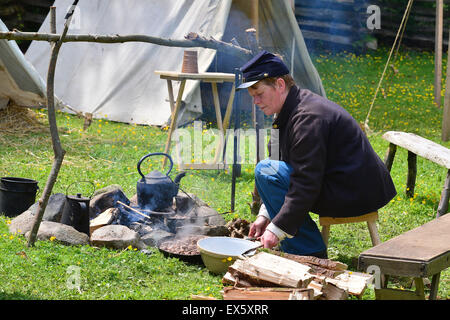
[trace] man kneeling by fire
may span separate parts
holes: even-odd
[[[278,56],[263,50],[240,68],[243,73],[244,81],[237,89],[246,88],[257,106],[267,115],[277,115],[272,126],[278,133],[278,139],[271,138],[269,145],[269,158],[259,162],[255,169],[255,184],[263,203],[256,219],[250,228],[249,237],[258,237],[265,248],[273,248],[278,245],[283,252],[327,258],[327,249],[316,224],[308,213],[312,212],[320,216],[337,217],[347,217],[358,216],[375,211],[387,204],[397,193],[389,173],[384,164],[376,153],[359,125],[345,109],[333,102],[306,89],[300,88],[296,85],[286,66]],[[279,154],[270,154],[271,145],[278,143]]]

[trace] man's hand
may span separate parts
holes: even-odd
[[[268,248],[270,249],[276,246],[279,242],[279,238],[272,232],[268,230],[266,230],[259,241],[263,244],[264,248]]]
[[[270,222],[270,220],[265,217],[261,215],[259,215],[255,221],[255,222],[251,224],[248,236],[253,238],[253,237],[257,238],[262,236],[265,231],[266,228]]]

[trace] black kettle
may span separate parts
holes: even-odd
[[[74,227],[77,231],[82,232],[90,236],[90,216],[89,212],[90,206],[89,206],[92,195],[88,197],[84,197],[80,192],[75,195],[67,195],[67,191],[71,185],[70,184],[66,191],[66,201],[64,205],[61,219],[61,223]]]
[[[169,176],[169,174],[173,167],[173,162],[171,157],[165,153],[151,153],[142,157],[137,164],[137,169],[142,178],[137,183],[137,198],[139,207],[145,209],[156,211],[161,211],[169,207],[173,204],[173,198],[177,195],[181,178],[185,176],[186,172],[183,172],[177,175],[173,181]],[[144,175],[141,171],[140,167],[143,161],[147,158],[156,155],[165,155],[170,161],[170,169],[164,174],[156,170],[155,170],[144,176]]]

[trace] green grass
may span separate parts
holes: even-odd
[[[221,276],[212,275],[204,268],[187,264],[172,258],[166,258],[156,250],[149,256],[135,250],[116,251],[85,246],[69,247],[52,241],[39,241],[30,249],[22,236],[8,234],[8,219],[0,216],[0,299],[189,299],[192,294],[210,295],[220,299]],[[168,130],[152,127],[123,124],[100,119],[94,120],[87,130],[83,132],[83,121],[75,116],[59,113],[57,117],[63,146],[67,153],[52,193],[65,192],[70,184],[69,194],[80,192],[87,196],[92,192],[89,184],[76,182],[92,181],[97,189],[113,184],[119,184],[130,198],[136,191],[136,183],[140,177],[136,169],[137,161],[146,153],[163,151]],[[433,106],[433,54],[406,51],[401,52],[396,62],[397,75],[388,77],[385,85],[386,99],[380,92],[371,114],[369,125],[376,133],[368,137],[376,151],[383,160],[388,143],[381,138],[383,131],[394,130],[413,132],[449,147],[450,143],[440,141],[442,110]],[[418,157],[415,197],[408,199],[404,194],[407,170],[406,151],[398,149],[391,173],[398,192],[394,200],[381,210],[378,224],[381,240],[384,241],[432,220],[435,215],[447,170]],[[313,60],[321,76],[328,98],[342,105],[360,122],[364,122],[387,56],[388,50],[382,49],[365,55],[357,56],[348,53],[313,56]],[[53,157],[50,136],[45,130],[29,133],[20,130],[13,134],[0,133],[0,176],[26,177],[38,180],[42,191],[50,171]],[[193,193],[219,212],[230,211],[231,171],[189,171],[180,186],[184,191]],[[329,257],[348,264],[350,270],[356,271],[358,254],[372,246],[366,224],[335,225],[331,228]],[[235,213],[224,215],[227,220],[237,217],[253,220],[247,203],[251,201],[250,193],[253,189],[253,164],[245,164],[237,181]],[[438,295],[442,300],[450,297],[450,271],[443,271]],[[72,265],[80,268],[80,290],[68,288],[67,283],[71,275],[68,271]],[[161,170],[160,158],[153,157],[143,163],[141,171]],[[395,278],[392,286],[408,288],[408,279]],[[370,287],[362,299],[374,299],[374,292]],[[45,111],[38,111],[36,116],[46,124]]]

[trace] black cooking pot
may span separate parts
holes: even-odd
[[[2,177],[0,180],[0,214],[4,214],[8,217],[14,217],[24,212],[35,202],[36,194],[39,189],[37,181],[31,179],[15,177]]]
[[[137,183],[137,198],[139,207],[145,209],[157,211],[163,210],[169,207],[173,204],[173,198],[177,195],[181,178],[185,176],[185,172],[178,174],[173,182],[169,175],[169,174],[173,167],[173,162],[170,156],[164,153],[151,153],[142,157],[137,164],[137,169],[142,178]],[[156,170],[153,171],[146,175],[142,174],[140,167],[143,161],[149,157],[157,155],[165,155],[170,161],[170,169],[164,174]]]

